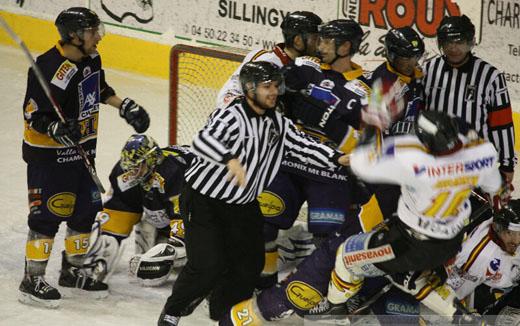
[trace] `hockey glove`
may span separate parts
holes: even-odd
[[[69,118],[66,122],[56,121],[51,122],[48,127],[47,131],[48,135],[54,139],[57,142],[68,147],[73,146],[78,143],[82,136],[80,127],[75,120]]]
[[[150,119],[148,114],[143,107],[137,104],[132,100],[128,98],[125,98],[120,106],[119,111],[120,116],[124,118],[128,124],[129,124],[134,128],[136,132],[141,133],[145,132],[148,128],[150,123]]]
[[[487,325],[486,321],[483,318],[478,312],[470,311],[459,302],[455,300],[454,304],[457,309],[453,317],[452,323],[456,325],[466,325],[479,326],[483,326]]]

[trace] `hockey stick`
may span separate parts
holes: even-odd
[[[0,14],[0,24],[13,40],[19,45],[29,62],[36,76],[38,81],[52,105],[61,122],[65,123],[64,112],[52,95],[50,87],[36,63],[30,52],[23,41],[18,36],[10,27]],[[78,153],[81,156],[86,167],[98,189],[101,193],[105,193],[105,190],[92,163],[89,159],[86,153],[79,143],[76,143],[75,146]]]
[[[464,227],[462,231],[464,232],[468,232],[472,230],[488,218],[490,218],[483,214],[489,210],[493,210],[488,200],[476,192],[472,190],[471,195],[478,199],[481,204],[483,205],[476,210],[471,213],[470,218],[470,222],[465,226]]]

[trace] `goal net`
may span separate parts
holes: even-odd
[[[209,115],[215,108],[217,94],[226,81],[238,67],[244,56],[244,50],[228,48],[206,48],[183,45],[175,45],[172,49],[170,55],[170,102],[169,125],[169,144],[191,144],[194,136],[203,126]]]

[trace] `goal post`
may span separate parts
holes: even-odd
[[[245,55],[245,51],[240,49],[226,48],[206,48],[180,44],[172,47],[170,54],[170,100],[169,123],[169,144],[191,144],[194,136],[203,126],[211,112],[215,109],[217,94],[224,84],[241,63]]]

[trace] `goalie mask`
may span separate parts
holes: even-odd
[[[460,148],[462,143],[458,136],[459,131],[457,123],[454,119],[441,112],[431,111],[421,111],[418,116],[415,125],[415,131],[417,136],[424,146],[434,155],[441,155],[448,154]]]
[[[161,164],[163,160],[163,156],[162,151],[154,139],[149,136],[140,134],[135,134],[130,137],[125,144],[121,153],[120,166],[126,172],[128,172],[138,180],[141,184],[147,181],[152,174],[157,165]]]

